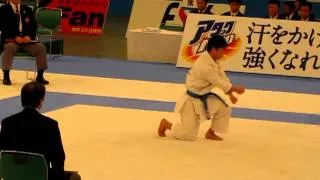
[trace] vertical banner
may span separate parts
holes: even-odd
[[[225,37],[229,45],[224,53],[225,63],[225,69],[231,71],[253,73],[293,76],[320,78],[320,61],[319,57],[320,43],[320,24],[317,22],[307,22],[280,20],[238,17],[215,16],[201,15],[191,15],[188,19],[180,49],[177,67],[190,67],[206,49],[208,39],[214,34],[219,34]]]
[[[109,5],[110,0],[48,0],[41,0],[44,2],[40,2],[40,5],[45,6],[51,8],[58,8],[62,9],[63,13],[61,28],[62,32],[74,33],[78,33],[92,35],[102,35],[106,19],[107,12]]]

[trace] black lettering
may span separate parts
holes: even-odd
[[[87,18],[87,14],[83,12],[74,12],[73,11],[72,16],[69,21],[70,26],[71,25],[75,25],[73,26],[79,25],[81,26],[86,25]]]
[[[95,20],[97,20],[96,22],[97,26],[102,27],[104,23],[104,14],[102,13],[90,13],[89,19],[88,26],[93,26],[95,24]]]
[[[72,10],[72,8],[71,7],[59,6],[58,9],[59,7],[62,11],[62,18],[68,18],[69,16],[69,12],[73,11]]]
[[[171,15],[170,13],[172,9],[178,8],[180,4],[179,2],[174,2],[170,4],[167,8],[164,15],[162,20],[161,23],[161,24],[165,24],[166,22],[166,21],[170,20],[170,21],[174,20],[175,16],[176,15]]]

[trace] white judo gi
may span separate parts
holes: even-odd
[[[226,133],[228,129],[230,116],[231,116],[231,108],[227,106],[218,98],[214,96],[211,96],[207,99],[208,111],[205,110],[203,102],[199,99],[191,97],[185,92],[181,97],[176,104],[175,111],[180,114],[181,122],[173,125],[172,130],[173,136],[178,139],[185,140],[196,140],[200,124],[200,122],[208,119],[206,113],[208,112],[210,116],[212,130],[219,133]],[[188,73],[186,79],[186,88],[190,91],[194,93],[199,95],[203,95],[209,93],[215,87],[219,88],[226,93],[231,89],[232,85],[229,80],[219,62],[215,62],[209,54],[208,52],[204,52],[199,58],[193,65],[191,69]]]

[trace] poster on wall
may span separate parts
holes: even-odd
[[[225,69],[229,71],[253,73],[308,77],[320,78],[320,61],[319,57],[320,43],[320,24],[316,22],[303,22],[280,20],[238,17],[215,16],[205,15],[198,15],[194,14],[188,18],[180,48],[177,66],[189,68],[198,58],[206,49],[208,38],[215,34],[219,34],[224,36],[229,45],[225,51],[223,57],[227,60],[224,61]]]
[[[42,0],[38,2],[40,7],[58,8],[62,9],[62,16],[61,31],[69,33],[78,33],[92,35],[101,35],[103,32],[110,0]]]

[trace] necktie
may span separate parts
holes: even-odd
[[[19,6],[17,5],[15,5],[16,10],[15,14],[17,19],[17,22],[19,27],[20,33],[22,31],[21,16],[20,15]]]

